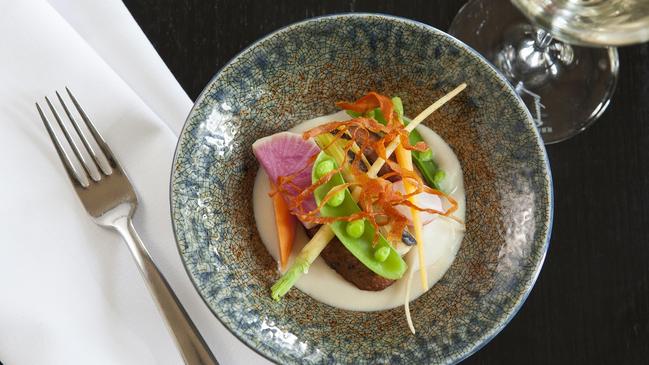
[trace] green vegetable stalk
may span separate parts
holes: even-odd
[[[294,285],[301,276],[307,273],[309,267],[335,235],[333,231],[329,227],[325,225],[315,234],[308,244],[303,247],[291,266],[271,288],[271,297],[278,302]]]

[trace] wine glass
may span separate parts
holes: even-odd
[[[616,46],[643,42],[649,40],[649,0],[470,0],[459,12],[452,23],[449,32],[474,48],[492,62],[511,83],[528,107],[546,144],[562,141],[575,135],[587,128],[603,113],[610,101],[616,84],[618,71],[618,56]]]

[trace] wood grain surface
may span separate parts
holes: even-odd
[[[471,364],[649,364],[649,44],[620,48],[620,76],[615,96],[604,116],[587,131],[567,141],[548,147],[555,187],[555,217],[552,238],[546,262],[534,289],[519,313],[497,337],[464,363]],[[339,0],[335,1],[159,0],[124,0],[127,6],[168,66],[191,97],[195,98],[218,69],[245,47],[266,34],[288,24],[319,15],[347,12],[378,12],[411,18],[446,30],[464,1],[371,1]]]

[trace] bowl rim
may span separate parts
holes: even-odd
[[[338,18],[378,18],[384,20],[401,22],[420,27],[428,31],[447,37],[456,44],[478,58],[482,62],[487,65],[494,75],[516,99],[529,124],[534,126],[533,117],[524,103],[505,76],[483,56],[468,45],[448,33],[428,24],[415,20],[390,14],[366,12],[350,12],[346,13],[336,13],[313,17],[288,24],[277,29],[258,39],[237,53],[216,72],[201,91],[191,108],[180,132],[176,144],[170,172],[169,195],[170,215],[174,240],[185,271],[200,298],[217,320],[238,340],[263,358],[274,363],[279,363],[279,358],[274,357],[272,353],[267,353],[250,343],[234,329],[226,324],[208,301],[188,267],[187,261],[181,250],[179,237],[174,217],[173,193],[175,165],[177,161],[182,137],[184,136],[190,120],[198,107],[204,100],[210,87],[223,71],[235,62],[243,55],[263,42],[277,35],[312,22]],[[475,342],[474,347],[455,358],[450,358],[453,364],[457,364],[471,356],[480,350],[492,340],[507,326],[520,310],[530,294],[539,276],[546,257],[549,247],[554,217],[554,195],[553,180],[548,156],[541,136],[538,129],[534,127],[537,144],[542,155],[547,175],[548,217],[541,257],[536,263],[531,276],[516,304],[504,319],[500,323],[489,330],[482,338]]]

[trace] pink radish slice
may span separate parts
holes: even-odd
[[[423,192],[415,195],[415,204],[421,208],[432,209],[440,211],[443,211],[442,201],[440,197],[434,194]],[[429,224],[431,222],[436,219],[437,215],[426,212],[419,212],[423,225]],[[411,209],[404,205],[400,205],[395,208],[410,221],[410,225],[412,225]],[[405,190],[402,181],[397,181],[392,184],[392,188],[395,190],[405,194]]]
[[[291,182],[296,185],[296,189],[289,189],[290,196],[295,196],[311,185],[311,172],[312,168],[311,157],[319,153],[320,149],[312,139],[304,140],[300,134],[288,132],[282,132],[262,138],[254,142],[252,146],[253,153],[271,180],[275,183],[280,176],[286,176],[301,172]],[[313,195],[303,201],[302,206],[306,211],[311,211],[317,208]],[[301,222],[309,229],[312,224]]]

